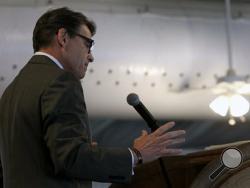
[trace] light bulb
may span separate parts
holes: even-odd
[[[233,95],[230,99],[230,112],[233,117],[240,117],[246,114],[249,110],[249,103],[245,98],[240,95]]]
[[[209,107],[216,113],[222,116],[226,116],[227,113],[229,108],[229,101],[228,97],[221,95],[223,96],[219,96],[210,103]]]
[[[243,116],[241,116],[240,119],[241,122],[244,123],[246,122],[246,118]]]
[[[234,118],[230,118],[228,122],[229,124],[229,125],[233,126],[237,123],[236,122]]]

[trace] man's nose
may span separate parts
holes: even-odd
[[[93,62],[94,60],[94,58],[91,51],[88,55],[88,58],[89,62]]]

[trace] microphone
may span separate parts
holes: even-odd
[[[152,115],[143,104],[140,100],[137,94],[133,93],[130,93],[127,97],[127,101],[129,105],[133,106],[135,109],[147,123],[150,128],[151,128],[151,132],[153,132],[157,129],[159,128],[157,122]],[[164,177],[165,182],[168,188],[172,188],[172,184],[171,183],[167,172],[164,166],[164,163],[162,159],[160,158],[159,160],[161,169]]]
[[[135,109],[147,123],[151,130],[151,132],[153,132],[157,129],[159,128],[157,122],[152,115],[148,110],[143,104],[140,100],[137,94],[133,93],[130,93],[127,97],[127,101],[129,105],[133,106]]]

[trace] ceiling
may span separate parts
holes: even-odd
[[[227,68],[227,56],[225,40],[224,20],[224,0],[93,0],[0,0],[0,68],[0,96],[10,82],[24,65],[32,54],[31,43],[32,30],[36,19],[51,6],[67,6],[86,11],[97,22],[98,31],[95,37],[96,45],[94,53],[97,61],[89,67],[86,77],[82,82],[89,114],[93,118],[92,122],[97,141],[109,145],[129,145],[145,126],[144,122],[131,122],[114,119],[122,119],[139,118],[138,114],[126,102],[126,97],[129,92],[137,92],[143,102],[157,119],[178,120],[186,119],[177,124],[177,129],[187,129],[187,141],[185,147],[202,147],[212,144],[219,144],[244,139],[249,139],[249,131],[248,122],[242,123],[238,120],[239,127],[228,128],[226,121],[219,123],[215,121],[220,118],[208,108],[208,104],[215,96],[211,95],[210,87],[216,84],[215,76],[224,76]],[[234,59],[237,64],[237,72],[244,75],[250,74],[249,68],[250,30],[250,0],[232,0],[232,6],[234,22],[233,28],[234,40]],[[106,131],[108,126],[112,128],[111,132]],[[249,112],[246,118],[250,119]]]
[[[85,94],[90,115],[102,117],[135,117],[135,113],[126,103],[126,95],[130,92],[136,92],[157,117],[164,118],[165,116],[177,118],[214,118],[218,117],[207,106],[215,96],[211,95],[210,87],[216,84],[215,76],[224,76],[227,68],[227,53],[225,41],[224,14],[223,1],[199,0],[168,1],[158,0],[153,1],[145,0],[136,1],[120,0],[78,0],[68,1],[64,0],[44,1],[34,0],[6,1],[0,0],[0,21],[1,25],[0,48],[0,94],[17,73],[32,54],[31,43],[32,30],[36,19],[47,9],[54,6],[68,6],[88,13],[96,22],[98,26],[98,31],[95,37],[96,43],[94,54],[97,62],[91,65],[86,77],[82,82],[86,90]],[[250,74],[248,63],[250,27],[250,1],[238,1],[233,1],[234,21],[233,28],[234,58],[238,65],[236,69],[237,73],[245,75]],[[12,55],[18,54],[17,58]]]
[[[135,12],[140,13],[152,13],[160,15],[164,15],[192,17],[209,17],[216,18],[224,16],[223,10],[224,10],[223,0],[153,0],[155,1],[149,0],[90,0],[31,0],[0,0],[0,6],[29,6],[33,7],[46,6],[68,6],[76,8],[82,5],[84,10],[99,12],[101,11],[108,12],[131,13]],[[233,18],[250,18],[250,0],[233,0],[232,2]]]

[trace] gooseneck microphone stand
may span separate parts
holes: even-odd
[[[171,182],[167,171],[165,168],[164,163],[162,158],[159,158],[160,167],[164,178],[165,182],[167,186],[167,188],[172,188]],[[152,125],[148,125],[150,128],[152,133],[153,132],[159,127],[159,125],[158,127],[157,122],[154,122],[154,125],[150,124]]]

